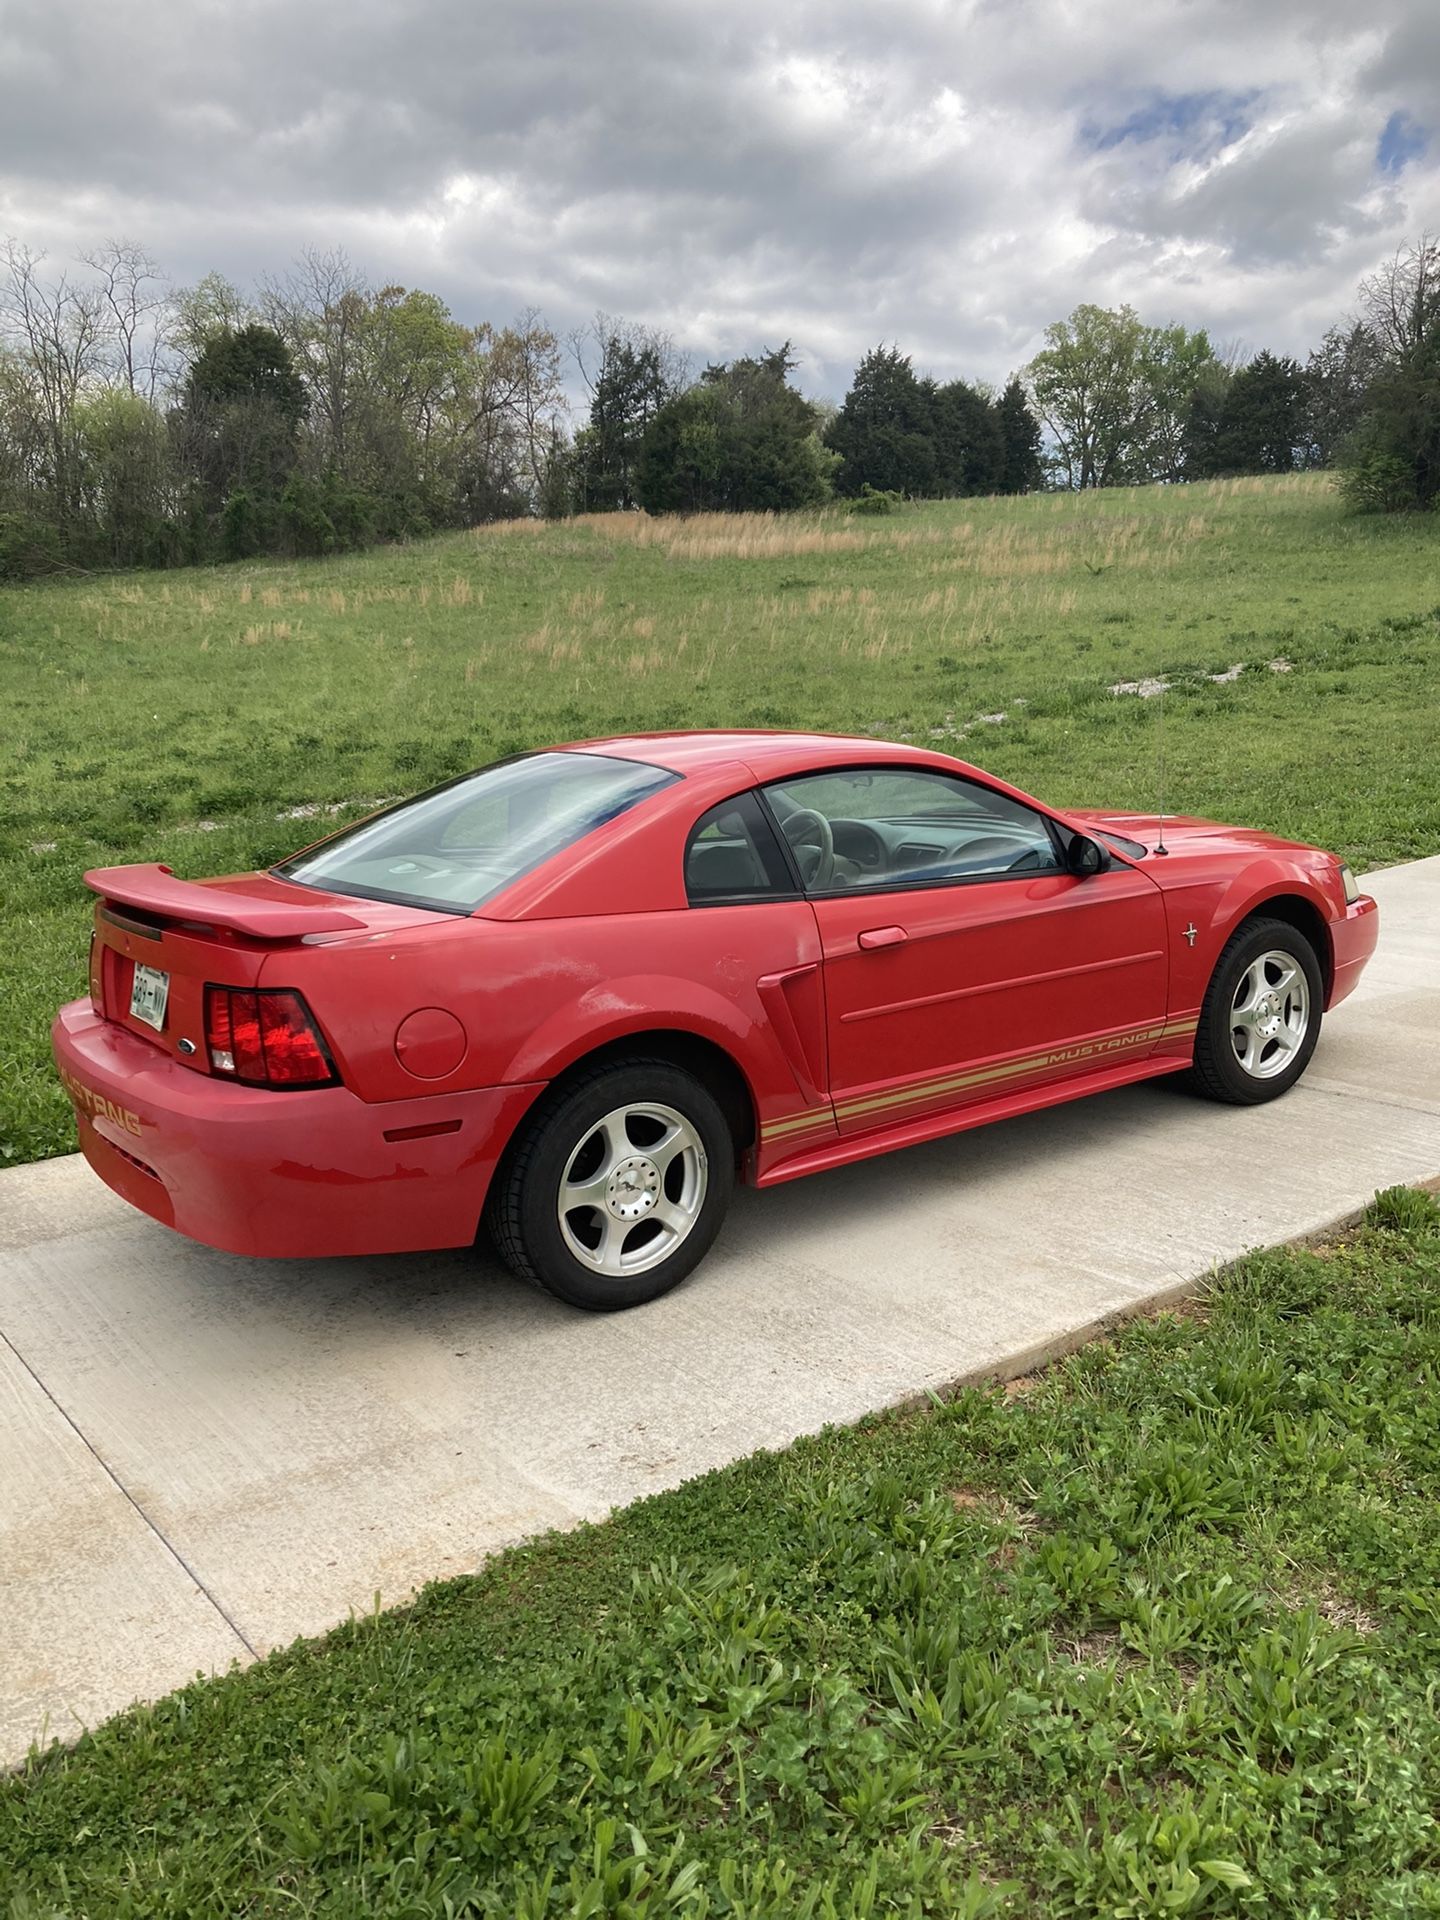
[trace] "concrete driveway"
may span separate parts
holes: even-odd
[[[1240,1111],[1194,1101],[1160,1081],[759,1194],[741,1193],[718,1248],[690,1284],[651,1308],[609,1319],[571,1313],[470,1254],[266,1264],[213,1253],[172,1236],[116,1201],[75,1157],[0,1174],[0,1763],[20,1758],[34,1737],[68,1739],[121,1707],[390,1602],[538,1531],[590,1518],[751,1451],[970,1375],[1018,1373],[1109,1321],[1174,1295],[1219,1260],[1332,1223],[1383,1186],[1440,1174],[1440,858],[1369,876],[1382,905],[1381,949],[1360,992],[1335,1015],[1302,1087],[1272,1107]]]

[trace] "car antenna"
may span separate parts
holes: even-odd
[[[1157,691],[1157,746],[1158,824],[1157,840],[1153,850],[1155,857],[1168,857],[1168,849],[1164,846],[1165,792],[1165,743],[1164,720],[1165,695],[1168,684],[1162,674]]]

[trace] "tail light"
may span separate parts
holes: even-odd
[[[243,990],[208,984],[205,988],[205,1019],[208,1054],[212,1072],[245,1084],[272,1087],[318,1086],[338,1083],[339,1079],[326,1045],[302,995],[290,989]]]

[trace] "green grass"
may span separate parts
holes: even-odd
[[[1440,1645],[1440,1209],[1427,1195],[1400,1189],[1378,1198],[1363,1226],[1324,1249],[1261,1253],[1225,1272],[1199,1307],[1134,1324],[1013,1393],[977,1390],[748,1459],[570,1535],[549,1537],[386,1614],[128,1713],[0,1786],[0,1886],[8,1874],[10,1920],[78,1916],[611,1916],[650,1920],[860,1920],[867,1916],[1263,1916],[1268,1920],[1405,1920],[1440,1911],[1440,1730],[1434,1680]]]
[[[711,518],[683,524],[619,516],[547,527],[526,523],[333,561],[63,581],[0,592],[0,883],[8,971],[0,1012],[0,1156],[25,1159],[68,1149],[72,1126],[46,1057],[48,1020],[57,1003],[84,990],[88,865],[159,858],[190,876],[272,862],[318,829],[279,814],[302,805],[335,808],[319,826],[520,747],[622,729],[754,724],[908,735],[971,758],[1058,804],[1156,805],[1156,703],[1109,693],[1111,683],[1165,673],[1183,676],[1166,702],[1167,803],[1328,844],[1363,867],[1440,850],[1440,573],[1434,517],[1347,518],[1324,478],[930,505],[893,517]],[[1243,662],[1233,683],[1206,679]]]

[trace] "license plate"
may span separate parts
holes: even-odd
[[[162,1031],[168,996],[169,973],[137,962],[134,969],[130,1008],[131,1016],[149,1025],[157,1031]]]

